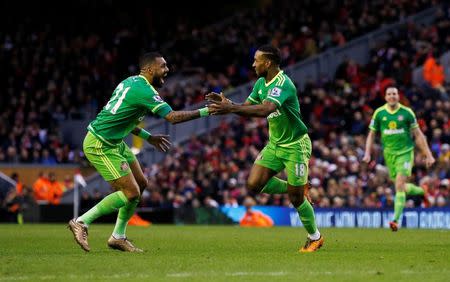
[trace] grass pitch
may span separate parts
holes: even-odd
[[[381,229],[322,229],[326,244],[317,253],[307,254],[296,253],[298,249],[305,241],[305,231],[301,228],[278,227],[265,229],[245,228],[234,226],[171,226],[155,225],[148,228],[138,227],[128,227],[128,235],[136,245],[147,251],[142,254],[131,254],[107,249],[106,242],[114,226],[93,224],[89,231],[90,253],[85,253],[75,243],[69,230],[63,225],[0,225],[0,281],[39,281],[43,280],[76,281],[94,280],[107,281],[312,281],[450,281],[450,231],[434,230],[409,230],[403,229],[396,233]]]

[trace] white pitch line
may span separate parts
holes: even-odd
[[[178,277],[182,278],[187,277],[192,277],[193,275],[193,273],[183,272],[181,273],[170,273],[165,276],[170,277]]]
[[[4,281],[45,280],[86,280],[93,279],[116,280],[127,278],[148,279],[156,277],[161,274],[149,274],[141,273],[137,274],[133,273],[116,273],[118,274],[104,275],[73,275],[75,274],[57,276],[59,275],[26,276],[28,275],[19,276],[0,277],[0,281]],[[235,272],[189,272],[167,273],[165,277],[178,278],[207,277],[226,276],[236,277],[257,276],[268,276],[277,277],[290,275],[293,272],[246,272],[239,271]],[[349,275],[355,274],[364,275],[376,275],[378,271],[372,270],[370,271],[314,271],[303,273],[307,275],[320,276]],[[450,271],[443,269],[444,270],[428,271],[416,271],[409,269],[398,270],[398,272],[405,275],[426,274],[431,274],[440,273],[444,275],[450,272]],[[387,274],[382,269],[380,273]]]
[[[178,273],[169,273],[165,276],[170,277],[182,278],[189,277],[197,277],[202,276],[206,277],[217,276],[224,276],[222,275],[235,277],[242,276],[285,276],[289,274],[288,272],[228,272],[223,274],[221,273],[199,272],[197,273],[191,272],[182,272]]]
[[[288,272],[235,272],[231,273],[225,273],[226,276],[284,276],[288,274]]]

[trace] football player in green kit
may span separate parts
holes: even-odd
[[[88,126],[88,131],[83,143],[83,150],[87,158],[105,180],[109,182],[115,191],[107,196],[91,209],[79,217],[71,220],[69,226],[77,243],[86,251],[90,250],[87,238],[89,225],[100,216],[106,215],[118,210],[118,216],[114,230],[107,243],[111,248],[129,252],[142,252],[142,250],[136,247],[127,239],[125,232],[128,221],[134,213],[142,192],[147,186],[148,182],[142,171],[139,163],[123,139],[130,133],[139,136],[161,151],[166,152],[171,144],[168,140],[166,135],[152,135],[144,129],[137,127],[139,123],[146,115],[151,114],[159,116],[173,124],[190,120],[209,115],[207,107],[198,110],[186,111],[174,111],[159,95],[155,88],[163,85],[165,77],[169,71],[165,60],[159,53],[154,52],[144,54],[139,60],[140,74],[123,80],[115,89],[109,101],[93,121]]]
[[[311,141],[307,133],[307,128],[301,118],[299,104],[296,87],[291,80],[280,68],[281,55],[279,49],[269,45],[259,47],[255,54],[253,66],[259,78],[256,82],[251,93],[243,105],[239,105],[232,102],[221,94],[211,93],[205,97],[213,104],[209,105],[210,114],[215,115],[234,113],[242,116],[253,117],[266,117],[269,124],[269,141],[256,160],[250,172],[247,182],[247,188],[258,193],[280,194],[287,193],[293,206],[297,209],[300,219],[308,233],[307,241],[299,252],[313,252],[319,249],[323,244],[324,240],[316,226],[313,207],[305,197],[308,187],[308,165],[311,154]],[[287,182],[274,176],[284,169],[287,174]]]
[[[363,161],[369,163],[371,159],[371,149],[374,142],[376,131],[380,132],[383,149],[384,159],[389,171],[389,177],[395,184],[395,189],[394,218],[389,224],[392,231],[397,231],[399,227],[399,220],[401,216],[405,205],[406,195],[424,195],[424,189],[406,181],[411,174],[412,168],[414,161],[414,142],[412,136],[413,135],[418,146],[421,150],[425,157],[425,163],[428,168],[435,162],[435,160],[428,146],[426,138],[419,127],[414,113],[411,109],[399,103],[399,95],[397,87],[387,87],[385,91],[385,99],[387,103],[374,112],[369,128],[370,130],[366,142],[366,146]]]

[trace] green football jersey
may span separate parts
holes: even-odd
[[[129,77],[121,82],[115,89],[108,103],[104,106],[102,110],[92,122],[88,125],[88,130],[96,136],[108,144],[112,145],[120,143],[144,118],[148,114],[152,113],[161,117],[165,117],[173,109],[165,102],[164,102],[157,92],[143,75]]]
[[[265,99],[277,105],[277,110],[269,115],[267,118],[269,125],[269,142],[275,145],[285,147],[298,142],[303,135],[307,133],[307,128],[301,119],[301,116],[299,102],[297,96],[297,91],[295,86],[289,77],[281,71],[269,82],[266,84],[264,77],[257,80],[253,88],[252,92],[246,100],[253,104],[261,104]]]
[[[418,127],[418,124],[415,115],[411,109],[400,104],[398,108],[394,111],[389,110],[387,103],[385,105],[379,108],[374,113],[369,128],[372,130],[381,132],[381,139],[384,151],[387,153],[397,155],[405,153],[414,149],[414,144],[411,133],[411,130]]]

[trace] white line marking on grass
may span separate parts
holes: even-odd
[[[184,272],[182,273],[170,273],[166,275],[169,277],[189,277],[193,276],[193,273]]]
[[[140,274],[125,272],[124,273],[110,274],[100,274],[96,275],[92,274],[76,275],[77,274],[63,275],[31,275],[0,277],[0,281],[6,281],[41,280],[90,280],[94,279],[111,280],[118,280],[134,278],[139,279],[150,279],[155,277],[155,274],[138,273]],[[277,272],[250,272],[238,271],[236,272],[189,272],[167,273],[165,277],[178,278],[213,277],[223,276],[236,277],[259,276],[278,277],[291,275],[294,273],[281,271]],[[377,271],[373,270],[369,271],[350,271],[347,270],[343,271],[315,271],[304,273],[311,276],[321,276],[350,275],[376,275],[380,274],[384,275],[391,272]],[[445,273],[450,273],[447,269],[439,270],[418,270],[404,269],[399,271],[400,273],[408,275]]]
[[[26,276],[18,276],[16,277],[2,277],[1,276],[0,281],[11,281],[26,280],[30,280],[30,277]]]
[[[288,272],[228,272],[223,274],[224,275],[227,276],[231,276],[235,277],[240,276],[285,276],[289,274]],[[170,273],[165,276],[170,277],[182,278],[191,277],[196,277],[203,276],[207,277],[214,276],[221,276],[222,274],[218,273],[201,272],[197,273],[191,272],[182,272],[178,273]]]
[[[178,278],[208,277],[225,276],[237,277],[258,276],[276,277],[287,276],[292,274],[292,272],[286,272],[282,271],[278,272],[245,272],[240,271],[236,272],[215,273],[207,272],[190,272],[170,273],[166,275],[167,277]],[[324,276],[347,275],[378,275],[389,274],[389,272],[380,271],[372,270],[367,271],[315,271],[307,273],[308,275],[317,276]],[[417,274],[424,274],[424,271],[404,270],[399,271],[403,274],[408,274],[412,275]],[[425,273],[431,274],[440,272],[442,271],[429,271]]]
[[[284,276],[288,274],[287,272],[235,272],[231,273],[225,273],[226,276]]]

